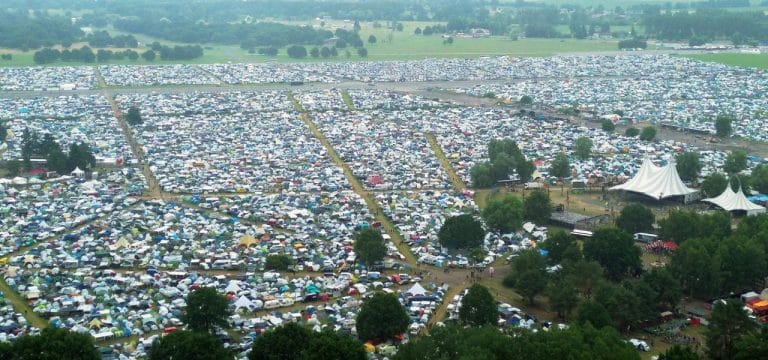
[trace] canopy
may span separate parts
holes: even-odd
[[[243,236],[240,239],[239,245],[247,247],[249,247],[257,243],[256,239],[252,236],[252,235],[248,234]]]
[[[253,305],[252,301],[246,297],[242,296],[235,302],[235,306],[236,310],[243,308],[250,309]]]
[[[753,215],[767,212],[765,208],[759,205],[753,203],[748,200],[740,187],[739,188],[737,193],[733,191],[730,185],[728,185],[722,194],[714,198],[710,198],[702,200],[703,201],[713,204],[727,211],[745,211],[749,215]]]
[[[656,166],[647,158],[645,158],[641,167],[637,174],[630,180],[623,184],[612,187],[610,190],[624,190],[638,193],[661,200],[666,198],[678,196],[686,196],[697,192],[697,190],[691,189],[684,184],[680,178],[674,161],[670,161],[667,165],[661,168]]]
[[[407,292],[414,296],[424,296],[426,293],[426,289],[418,283],[415,283]]]

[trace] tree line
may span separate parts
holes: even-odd
[[[654,13],[648,14],[642,18],[642,23],[648,36],[664,40],[688,40],[695,37],[707,40],[722,39],[730,39],[737,43],[743,43],[748,40],[761,41],[768,39],[768,16],[761,12],[742,11],[708,10],[703,9],[692,13],[685,12],[667,13]]]
[[[69,174],[76,168],[86,171],[92,170],[96,164],[96,160],[88,144],[82,143],[71,143],[66,154],[61,146],[57,143],[51,134],[47,133],[41,137],[36,131],[27,129],[22,133],[21,154],[22,160],[11,160],[6,163],[6,168],[12,176],[16,175],[22,170],[29,171],[32,167],[32,158],[46,159],[46,168],[61,174]]]
[[[516,177],[520,181],[528,181],[536,168],[532,162],[527,160],[514,140],[508,139],[503,140],[491,140],[488,146],[488,157],[489,161],[476,164],[470,171],[472,183],[474,187],[486,188],[496,186],[499,180],[510,180],[510,176]]]
[[[33,55],[33,61],[37,64],[47,64],[59,62],[80,62],[91,63],[96,61],[101,62],[107,62],[113,60],[122,60],[127,59],[135,62],[140,56],[147,61],[153,61],[159,56],[161,60],[190,60],[202,57],[204,55],[204,51],[202,47],[198,45],[177,45],[172,47],[158,44],[156,48],[153,44],[153,47],[141,53],[130,49],[122,51],[115,51],[103,49],[99,49],[95,54],[89,46],[84,46],[78,49],[67,49],[61,50],[49,48],[45,48],[35,52]]]

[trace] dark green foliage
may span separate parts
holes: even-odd
[[[618,47],[620,50],[625,49],[646,49],[647,47],[647,41],[644,39],[638,38],[634,38],[632,39],[625,39],[618,42]]]
[[[266,256],[264,268],[268,270],[272,270],[285,271],[289,270],[293,264],[293,259],[291,256],[283,254],[274,254]]]
[[[533,99],[531,96],[527,95],[523,95],[519,100],[519,103],[522,105],[530,105],[533,103]]]
[[[133,126],[139,125],[143,123],[143,120],[141,116],[140,111],[137,107],[131,107],[128,111],[125,117],[126,122],[130,125]]]
[[[735,346],[735,353],[734,360],[743,360],[764,359],[768,358],[768,331],[764,330],[759,334],[753,334],[740,336],[736,341]]]
[[[15,177],[19,175],[21,170],[23,166],[22,162],[18,160],[10,160],[6,162],[6,169],[8,172],[9,177]]]
[[[41,334],[37,336],[23,336],[17,339],[11,346],[11,352],[13,356],[5,358],[15,360],[63,360],[68,359],[91,360],[97,360],[102,359],[93,342],[93,338],[88,334],[81,334],[62,329],[51,327],[42,330]]]
[[[625,134],[624,135],[628,137],[635,137],[639,135],[640,134],[640,130],[634,127],[629,127],[625,130]]]
[[[463,324],[471,326],[479,327],[487,325],[495,325],[499,318],[499,315],[495,300],[487,288],[479,284],[475,284],[469,288],[468,293],[463,297],[461,306],[459,310],[459,318]]]
[[[732,133],[732,123],[736,120],[734,115],[721,114],[716,117],[715,122],[715,127],[717,136],[722,138],[729,137]]]
[[[527,299],[529,304],[533,306],[536,296],[544,292],[547,287],[548,279],[548,275],[546,271],[546,261],[537,250],[531,249],[520,254],[512,263],[512,272],[505,277],[503,285],[512,287],[522,296]]]
[[[515,142],[510,139],[494,140],[489,143],[488,154],[489,162],[482,162],[475,165],[470,171],[473,187],[491,187],[496,185],[499,180],[508,180],[510,175],[515,174],[523,181],[528,181],[535,170],[535,166],[529,161],[527,161]]]
[[[380,232],[371,228],[367,228],[355,234],[354,239],[355,237],[354,249],[360,259],[368,266],[374,264],[375,262],[383,260],[387,253],[387,248]]]
[[[616,228],[605,227],[597,229],[591,238],[586,239],[583,246],[585,258],[597,261],[605,270],[606,277],[612,280],[619,280],[641,267],[640,254],[640,250],[634,245],[634,241],[631,235],[624,231]]]
[[[613,132],[615,129],[615,125],[611,120],[605,119],[601,121],[601,129],[604,131],[609,132]]]
[[[582,159],[588,159],[591,155],[593,144],[592,140],[588,137],[581,137],[576,140],[574,147],[574,154],[578,157]]]
[[[373,44],[374,44],[378,41],[377,40],[376,36],[372,34],[368,38],[368,43]]]
[[[377,293],[364,302],[356,319],[356,327],[358,336],[362,341],[373,340],[383,341],[405,332],[410,322],[410,318],[396,296],[391,294],[381,293]]]
[[[761,164],[753,168],[750,179],[750,182],[753,189],[763,194],[768,194],[768,165]]]
[[[644,127],[643,127],[640,133],[640,138],[641,140],[650,141],[654,140],[656,137],[657,131],[655,127],[651,126],[646,126]]]
[[[579,298],[576,290],[570,277],[564,277],[558,280],[550,282],[547,294],[549,297],[549,305],[551,310],[557,312],[559,318],[566,319],[570,314],[579,304]]]
[[[286,53],[287,53],[289,57],[297,59],[302,59],[306,57],[307,55],[307,51],[305,47],[304,46],[296,45],[292,45],[286,49]]]
[[[691,45],[703,44],[708,39],[735,37],[735,35],[757,39],[765,39],[768,34],[766,27],[768,20],[764,13],[753,11],[729,11],[722,9],[710,9],[692,12],[688,11],[647,12],[641,21],[645,28],[645,33],[649,36],[659,39],[668,40],[688,40]],[[701,4],[716,3],[712,1],[708,2],[701,2]],[[691,38],[691,34],[697,35]]]
[[[210,334],[178,330],[166,335],[158,338],[150,349],[148,355],[148,360],[170,360],[174,359],[205,360],[215,360],[231,358],[233,355],[229,350],[225,349],[222,342],[215,336]]]
[[[592,298],[593,294],[605,280],[603,273],[603,269],[600,264],[594,261],[588,261],[583,259],[570,264],[567,263],[563,270],[566,274],[566,276],[570,277],[575,287],[586,300]]]
[[[537,190],[530,193],[530,195],[525,198],[524,207],[525,205],[525,219],[530,220],[539,225],[543,225],[548,223],[552,212],[552,208],[551,201],[547,192],[539,190]]]
[[[676,168],[682,180],[687,181],[693,181],[697,179],[701,170],[703,166],[700,161],[698,153],[694,152],[685,152],[677,156],[676,163]]]
[[[228,322],[227,320],[229,313],[227,298],[223,295],[218,293],[215,288],[203,287],[193,291],[188,295],[186,300],[187,306],[182,316],[182,321],[186,323],[189,329],[194,332],[213,333],[216,328],[228,328]]]
[[[555,158],[552,162],[550,166],[549,174],[562,179],[571,176],[571,166],[569,161],[567,157],[564,153],[558,153]]]
[[[704,193],[706,197],[716,197],[720,195],[725,190],[728,183],[728,179],[723,174],[719,173],[712,173],[707,176],[701,183],[701,189]]]
[[[599,329],[605,327],[613,327],[613,321],[604,306],[595,301],[585,301],[578,306],[576,319],[577,323],[584,324],[589,324],[594,327]]]
[[[743,304],[736,300],[730,300],[724,304],[720,302],[715,303],[712,312],[709,325],[706,333],[708,354],[713,359],[734,359],[736,352],[736,343],[738,338],[745,336],[757,334],[757,324],[750,319],[743,308]]]
[[[656,296],[650,303],[657,304],[660,308],[664,308],[668,310],[674,310],[682,298],[682,290],[679,282],[667,268],[660,268],[656,267],[643,274],[641,280],[652,289]]]
[[[712,237],[720,239],[730,235],[731,231],[730,221],[730,217],[727,212],[721,211],[710,214],[701,215],[692,211],[675,210],[670,212],[668,217],[659,221],[661,229],[661,236],[665,239],[671,240],[681,244],[688,239],[698,237]]]
[[[296,323],[289,323],[265,333],[257,338],[249,355],[249,360],[334,360],[339,359],[364,360],[366,356],[362,343],[347,335],[341,334],[328,330],[316,333]]]
[[[726,156],[725,162],[723,166],[723,170],[728,174],[735,174],[741,172],[747,168],[747,155],[745,151],[741,150],[733,150]]]
[[[651,210],[643,205],[638,203],[631,203],[623,208],[616,220],[616,226],[621,229],[631,234],[650,231],[655,220],[655,216]]]
[[[262,47],[258,49],[258,53],[266,56],[273,57],[277,55],[278,53],[278,48],[271,46],[269,47]]]
[[[604,283],[598,290],[595,296],[595,301],[600,304],[605,308],[613,322],[614,326],[618,329],[624,330],[635,325],[638,321],[651,319],[658,313],[654,313],[649,301],[655,297],[651,289],[635,281],[626,280],[619,285],[615,285],[611,283]],[[643,294],[643,290],[652,292]]]
[[[522,225],[523,213],[524,213],[523,204],[516,196],[508,195],[500,199],[494,199],[488,202],[485,209],[482,211],[482,215],[487,225],[490,229],[503,234],[519,229]]]
[[[316,58],[318,58],[320,55],[320,51],[318,47],[313,47],[310,51],[310,53],[311,57]]]
[[[441,245],[453,250],[462,249],[470,249],[481,245],[485,236],[485,232],[480,222],[471,215],[465,214],[448,218],[442,226],[438,233],[439,241]]]
[[[555,230],[549,234],[548,238],[547,238],[542,247],[548,251],[547,259],[550,264],[558,264],[565,260],[577,261],[580,256],[580,248],[573,237],[561,230]],[[576,259],[568,257],[572,254],[577,254]]]
[[[368,56],[368,51],[366,48],[362,47],[358,47],[357,49],[357,53],[359,57],[363,57],[363,58]]]

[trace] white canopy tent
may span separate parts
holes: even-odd
[[[625,183],[610,188],[610,190],[621,190],[635,192],[660,200],[672,197],[681,196],[685,197],[687,203],[691,196],[699,191],[687,187],[680,178],[675,165],[675,161],[670,161],[665,167],[659,167],[655,165],[647,158],[645,158],[638,173],[631,179]]]
[[[728,185],[722,194],[714,198],[710,198],[702,200],[703,201],[713,204],[727,211],[745,211],[749,215],[754,215],[766,212],[766,208],[751,202],[747,199],[741,188],[736,192],[733,191],[730,185]]]

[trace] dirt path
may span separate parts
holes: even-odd
[[[456,173],[451,163],[447,158],[439,143],[436,138],[433,134],[427,134],[426,137],[434,154],[440,163],[444,171],[446,171],[453,186],[455,190],[459,192],[465,190],[467,187],[465,183],[462,180]]]
[[[344,102],[346,104],[350,111],[357,111],[353,100],[347,89],[343,89],[341,92],[341,95]]]

